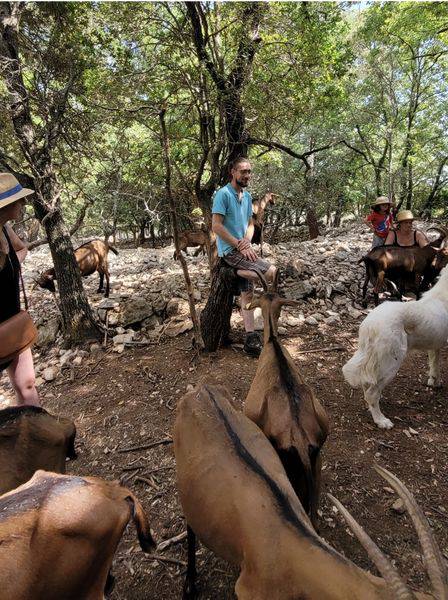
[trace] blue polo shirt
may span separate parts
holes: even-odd
[[[252,216],[252,199],[249,192],[244,191],[240,202],[236,191],[229,182],[227,185],[219,189],[216,193],[213,200],[212,214],[219,214],[224,216],[223,226],[236,238],[241,240],[245,234]],[[221,257],[230,253],[235,248],[217,236],[218,255]]]

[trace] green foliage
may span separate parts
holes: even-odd
[[[323,146],[328,148],[314,155],[311,199],[305,188],[305,161],[263,145],[249,147],[254,169],[253,191],[256,196],[270,189],[281,194],[275,213],[286,207],[298,215],[312,204],[319,217],[362,211],[378,192],[410,199],[416,211],[428,207],[442,216],[446,206],[445,180],[448,176],[443,161],[448,155],[446,136],[448,29],[448,4],[437,2],[370,3],[364,8],[332,2],[271,2],[263,6],[258,45],[249,77],[241,96],[247,131],[252,137],[280,143],[298,154]],[[32,117],[41,141],[48,135],[53,117],[69,88],[60,138],[54,152],[54,162],[62,193],[62,202],[68,222],[73,223],[87,201],[90,205],[86,220],[87,231],[108,232],[117,229],[136,232],[143,226],[153,224],[157,232],[167,229],[170,215],[166,205],[158,112],[165,105],[171,147],[173,192],[184,227],[206,205],[196,195],[198,180],[203,187],[223,156],[218,152],[225,133],[216,88],[204,64],[198,61],[186,8],[183,3],[137,3],[41,2],[27,4],[21,23],[21,48],[24,79],[30,92]],[[237,61],[241,37],[247,35],[246,23],[241,17],[245,3],[203,3],[208,49],[220,76],[228,76]],[[0,160],[18,170],[27,170],[5,110],[0,115]],[[7,94],[0,77],[0,103],[5,109]]]

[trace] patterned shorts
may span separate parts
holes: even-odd
[[[249,261],[236,249],[223,257],[222,258],[227,264],[235,269],[235,271],[242,270],[252,271],[264,275],[272,265],[267,261],[258,257],[256,261]],[[254,286],[251,280],[238,276],[238,288],[240,292],[244,292],[253,291]]]

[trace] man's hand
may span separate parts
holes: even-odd
[[[238,251],[248,260],[252,262],[255,262],[258,258],[256,253],[255,252],[249,244],[249,247]]]
[[[251,247],[251,243],[247,238],[243,238],[239,240],[238,241],[237,247],[238,251],[243,252],[241,251]]]

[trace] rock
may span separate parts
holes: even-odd
[[[117,319],[117,323],[124,327],[140,323],[145,319],[151,316],[154,312],[153,307],[148,299],[142,296],[131,296],[122,303],[120,304]],[[163,307],[167,304],[164,302]]]
[[[96,354],[101,351],[101,346],[97,343],[92,343],[89,348],[89,349],[92,354]]]
[[[38,387],[42,385],[45,382],[43,378],[39,376],[35,378],[35,386]]]
[[[330,325],[342,322],[339,315],[330,315],[330,316],[324,319],[325,324]]]
[[[75,366],[79,366],[81,365],[83,361],[83,357],[78,355],[73,359],[72,364]]]
[[[37,326],[38,328],[38,337],[36,342],[36,346],[41,347],[46,346],[55,342],[58,331],[60,327],[60,321],[58,317],[53,318],[48,320]]]
[[[193,299],[196,301],[200,301],[201,299],[201,292],[199,290],[195,289],[193,291]]]
[[[192,329],[193,327],[191,320],[185,320],[183,321],[173,321],[169,323],[164,332],[167,336],[171,337],[175,337],[183,333]]]
[[[113,342],[115,346],[124,345],[124,344],[132,341],[134,337],[133,331],[132,333],[129,333],[119,334],[113,337]]]
[[[305,320],[304,316],[300,314],[300,317],[296,317],[292,315],[286,315],[282,318],[282,322],[287,325],[291,327],[299,327]]]
[[[305,318],[305,323],[306,323],[310,325],[316,326],[318,325],[318,321],[313,317],[311,316],[309,316]]]
[[[281,335],[287,335],[287,333],[288,333],[286,328],[281,326],[279,326],[278,329],[278,334]]]
[[[49,382],[53,381],[56,377],[58,373],[57,369],[54,367],[48,367],[44,369],[42,373],[42,377],[44,381]]]
[[[406,510],[403,500],[399,498],[392,504],[391,509],[398,514],[403,514],[407,511]]]
[[[159,317],[155,316],[157,315],[151,315],[153,316],[147,318],[143,320],[141,324],[142,328],[143,328],[148,331],[154,330],[156,328],[160,325]]]

